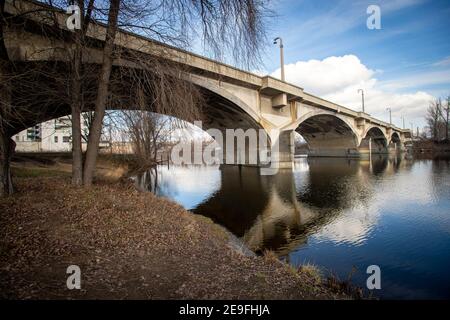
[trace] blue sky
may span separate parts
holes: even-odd
[[[307,91],[356,109],[360,106],[360,98],[357,93],[357,88],[362,87],[366,90],[368,112],[385,120],[387,106],[392,107],[394,120],[400,126],[402,116],[407,117],[406,126],[409,127],[411,122],[416,126],[424,126],[423,116],[428,105],[427,101],[433,97],[450,95],[450,0],[404,0],[378,1],[318,0],[314,1],[298,0],[275,0],[271,5],[277,16],[269,25],[269,40],[280,35],[284,42],[287,81],[296,83]],[[265,65],[261,71],[277,76],[279,72],[279,48],[270,42],[264,59]],[[381,10],[381,30],[369,30],[366,25],[366,21],[369,16],[366,12],[368,5],[378,5]]]

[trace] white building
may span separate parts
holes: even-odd
[[[22,131],[13,137],[13,139],[16,143],[16,152],[69,152],[72,150],[71,127],[71,121],[69,117],[63,117],[56,119],[47,121]],[[81,120],[82,131],[86,133],[86,127]],[[84,151],[86,148],[86,143],[82,140],[82,147]]]

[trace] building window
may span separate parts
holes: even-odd
[[[58,143],[58,136],[54,136],[54,142],[57,143]]]
[[[65,143],[69,143],[70,141],[70,136],[63,136],[63,142]]]
[[[59,118],[54,120],[54,124],[55,130],[63,129],[72,127],[71,126],[71,123],[70,118],[66,117],[62,117],[64,118]]]
[[[27,140],[34,141],[41,141],[41,126],[39,125],[37,125],[31,128],[27,129]]]
[[[16,141],[20,141],[20,137],[18,134],[15,138]]]

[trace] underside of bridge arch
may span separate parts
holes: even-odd
[[[316,115],[309,118],[304,121],[297,127],[296,131],[304,138],[308,145],[309,151],[308,156],[330,157],[357,157],[358,155],[357,149],[358,145],[357,140],[357,136],[349,125],[341,119],[333,115],[324,114],[322,115]]]
[[[31,63],[17,63],[15,67],[19,73],[27,69],[40,70],[38,73],[32,74],[24,81],[14,83],[12,94],[12,103],[15,108],[14,116],[10,120],[9,135],[13,135],[36,124],[71,114],[70,101],[67,91],[70,83],[66,82],[69,77],[65,76],[69,71],[64,63],[52,62],[52,66],[48,68],[43,65],[50,62],[35,62]],[[263,128],[254,117],[246,112],[244,107],[206,88],[196,85],[204,101],[201,106],[200,119],[189,119],[202,121],[202,130],[215,129],[223,133],[223,153],[226,154],[226,129],[241,129],[245,132],[249,129],[254,129],[258,138],[258,130]],[[136,93],[132,83],[127,82],[126,74],[123,69],[113,68],[113,76],[121,77],[121,82],[115,81],[110,88],[110,100],[107,107],[108,110],[144,110],[137,106],[134,98]],[[235,139],[233,157],[237,163],[238,159],[243,164],[249,164],[250,155],[256,154],[259,162],[259,140],[256,145],[250,143],[250,139],[246,136],[245,150],[237,150],[237,139]],[[93,111],[97,84],[96,79],[97,75],[93,74],[91,79],[86,80],[87,91],[86,103],[82,112]],[[161,113],[149,107],[148,111]],[[178,117],[173,114],[166,114],[172,116]]]
[[[404,148],[401,142],[401,140],[399,135],[397,132],[393,132],[395,133],[392,133],[390,141],[388,147],[389,152],[401,152]]]
[[[265,130],[256,120],[238,105],[214,92],[204,88],[201,88],[206,101],[203,107],[202,113],[203,117],[203,129],[210,133],[221,132],[221,139],[213,135],[213,137],[220,145],[222,152],[223,164],[229,164],[260,165],[260,153],[261,143],[259,140],[259,130]],[[266,146],[270,143],[267,135]]]
[[[394,132],[391,137],[390,141],[389,146],[397,144],[395,145],[399,146],[401,144],[401,140],[399,134],[396,132]]]
[[[372,127],[372,128],[368,130],[365,137],[363,138],[359,147],[359,151],[361,155],[369,155],[369,153],[376,154],[381,154],[388,153],[387,145],[387,141],[385,136],[380,128],[376,127]]]

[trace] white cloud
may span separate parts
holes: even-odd
[[[326,99],[356,110],[361,110],[361,97],[358,93],[359,88],[364,88],[366,112],[382,120],[388,120],[386,109],[388,107],[392,108],[393,121],[398,127],[402,125],[400,118],[403,114],[407,118],[406,127],[410,126],[409,121],[416,125],[423,126],[425,111],[433,96],[423,91],[416,91],[409,93],[397,93],[390,90],[394,88],[408,88],[408,83],[416,85],[417,81],[422,85],[426,83],[426,77],[418,78],[413,82],[407,79],[403,78],[398,81],[380,82],[374,77],[381,72],[373,70],[364,65],[356,55],[346,55],[344,56],[333,56],[320,60],[299,61],[285,66],[286,80],[304,88],[306,92],[310,92]],[[277,69],[271,76],[279,77],[281,69]],[[430,81],[435,81],[434,77],[430,77]],[[449,80],[444,77],[443,81]]]
[[[317,94],[323,95],[342,90],[352,85],[362,83],[371,79],[375,72],[369,69],[354,55],[346,55],[339,57],[332,56],[321,60],[298,61],[296,64],[289,64],[285,66],[286,79],[290,82],[297,84],[306,89],[310,88]],[[280,77],[280,69],[277,69],[272,75],[276,77]]]

